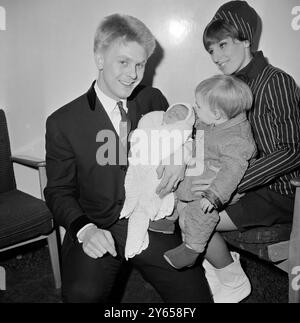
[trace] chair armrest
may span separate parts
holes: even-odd
[[[46,166],[46,162],[43,160],[38,158],[27,156],[11,156],[12,163],[13,162],[14,162],[24,166],[26,166],[37,169],[41,167],[45,167]]]
[[[43,160],[38,158],[27,156],[22,156],[11,156],[11,161],[19,164],[25,166],[38,170],[39,176],[40,188],[42,200],[45,200],[44,195],[44,187],[45,189],[47,183],[46,168],[46,162]]]
[[[300,187],[300,177],[296,178],[295,178],[291,180],[291,184],[297,187]]]

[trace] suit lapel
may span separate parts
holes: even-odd
[[[89,108],[93,111],[95,110],[96,98],[97,97],[96,94],[94,87],[96,81],[95,80],[89,89],[86,95],[87,95],[88,102],[89,104]]]
[[[107,121],[111,126],[114,129],[109,117],[108,117],[104,108],[101,103],[97,97],[94,87],[96,81],[95,80],[87,93],[87,97],[89,105],[89,107],[93,112],[96,108],[101,108],[99,109],[103,112],[101,113],[106,116]],[[128,115],[131,122],[131,130],[132,130],[136,129],[138,121],[139,116],[139,112],[136,100],[128,98],[127,103],[128,111]]]
[[[116,157],[119,162],[122,166],[127,164],[127,155],[129,151],[129,143],[127,146],[127,154],[124,148],[124,147],[120,142],[120,138],[113,125],[112,122],[102,104],[98,98],[94,88],[95,81],[90,88],[87,93],[87,97],[90,109],[95,112],[95,118],[98,118],[99,122],[98,120],[99,129],[105,130],[109,130],[113,131],[116,139]],[[134,116],[136,109],[135,110],[135,105],[133,105],[133,116]]]
[[[96,94],[94,87],[96,81],[95,80],[87,93],[87,97],[90,109],[99,113],[100,117],[100,122],[99,127],[102,129],[107,129],[112,130],[115,132],[116,136],[118,136],[112,123],[103,106]]]
[[[116,140],[118,146],[119,144],[119,137],[113,125],[102,104],[98,98],[95,91],[94,86],[96,81],[95,80],[87,92],[87,96],[89,107],[92,111],[99,111],[100,113],[99,128],[113,130],[116,136]],[[133,131],[137,127],[139,116],[139,112],[136,100],[128,98],[127,103],[128,112],[128,116],[131,122],[131,131]],[[130,146],[128,143],[127,147],[127,151],[129,151]]]

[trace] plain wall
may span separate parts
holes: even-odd
[[[142,20],[152,30],[162,49],[162,56],[158,66],[147,74],[146,82],[150,82],[153,71],[153,86],[160,88],[170,102],[181,101],[194,102],[193,91],[197,83],[203,79],[219,72],[211,61],[202,44],[202,32],[220,5],[227,1],[217,0],[44,0],[0,0],[1,13],[5,12],[6,30],[0,30],[0,107],[6,111],[13,154],[24,154],[44,158],[45,152],[44,146],[45,122],[48,115],[58,108],[86,91],[97,75],[93,55],[93,36],[99,21],[106,15],[117,12],[133,15]],[[248,3],[254,7],[262,19],[263,25],[259,49],[262,49],[272,64],[281,68],[291,74],[300,85],[300,0],[249,0]],[[38,195],[37,173],[22,167],[15,167],[18,186],[34,195]]]

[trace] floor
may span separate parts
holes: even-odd
[[[0,303],[61,303],[61,297],[60,290],[55,290],[47,246],[42,243],[38,243],[28,249],[20,249],[16,251],[3,253],[0,256],[0,265],[6,268],[6,291],[0,291]],[[287,303],[288,299],[288,281],[287,274],[268,264],[257,260],[253,257],[246,254],[241,254],[241,261],[244,268],[252,283],[252,293],[243,303]],[[135,270],[130,272],[124,293],[120,297],[120,303],[162,303],[161,299],[151,285],[144,281],[140,274]]]

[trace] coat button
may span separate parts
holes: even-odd
[[[121,206],[122,204],[123,206],[124,201],[123,203],[123,199],[122,201],[121,199],[117,201],[117,204]]]

